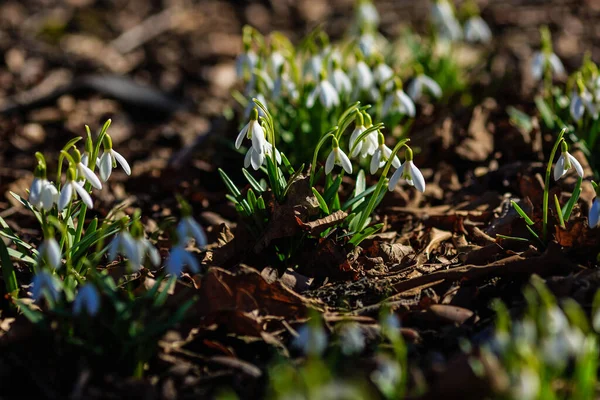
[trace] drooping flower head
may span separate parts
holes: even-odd
[[[370,170],[371,174],[375,174],[379,169],[384,166],[389,159],[391,155],[392,151],[389,147],[385,145],[385,139],[383,135],[380,131],[377,131],[378,137],[378,146],[373,155],[371,161],[370,166]],[[401,168],[401,163],[398,157],[394,155],[394,157],[392,160],[392,165],[396,168]]]
[[[420,170],[413,164],[413,153],[411,148],[407,146],[405,154],[405,163],[401,165],[401,167],[396,170],[390,179],[388,186],[389,191],[393,191],[400,180],[403,179],[410,185],[415,187],[418,191],[423,192],[425,191],[425,180]]]
[[[352,86],[350,79],[342,69],[339,62],[336,58],[332,58],[332,71],[330,75],[330,81],[336,91],[340,94],[348,94],[351,92]]]
[[[564,176],[568,172],[571,167],[574,167],[577,173],[582,178],[584,174],[583,168],[577,159],[568,152],[568,146],[565,140],[561,140],[561,155],[558,160],[555,166],[554,171],[554,179],[557,180]]]
[[[341,166],[348,174],[352,174],[352,165],[348,157],[339,147],[338,141],[334,136],[333,141],[332,149],[330,153],[327,158],[325,166],[325,174],[328,175],[331,173],[335,165]]]
[[[53,269],[58,269],[61,265],[61,259],[62,259],[60,247],[54,237],[53,231],[51,227],[45,227],[44,238],[38,249],[38,260],[37,258],[38,265],[43,265],[44,263],[49,266]]]
[[[442,95],[442,90],[438,83],[434,80],[428,76],[424,74],[421,65],[415,68],[417,74],[408,85],[407,92],[408,96],[415,102],[419,100],[424,92],[425,91],[429,92],[432,96],[439,99]]]
[[[594,120],[598,118],[599,114],[598,110],[594,102],[594,97],[588,90],[583,82],[582,74],[579,72],[576,79],[576,91],[574,88],[570,104],[570,113],[574,121],[579,122],[586,111]]]
[[[112,140],[110,136],[106,134],[103,140],[103,153],[99,160],[99,164],[100,176],[105,183],[109,178],[112,172],[113,168],[116,168],[118,162],[128,176],[131,174],[131,169],[126,159],[119,153],[114,150]]]
[[[590,208],[588,216],[588,223],[590,228],[597,228],[600,224],[600,189],[598,185],[594,182],[592,182],[596,195]]]
[[[79,315],[83,312],[90,316],[95,316],[98,312],[100,308],[100,296],[95,286],[90,283],[86,283],[79,289],[77,294],[73,303],[73,312],[75,315]]]
[[[416,113],[416,109],[413,100],[403,91],[402,82],[399,78],[394,79],[395,90],[387,96],[384,102],[381,115],[386,116],[392,113],[398,113],[403,115],[407,115],[412,118]]]
[[[76,176],[76,171],[74,167],[70,167],[67,171],[66,175],[67,175],[66,181],[61,190],[58,202],[58,208],[60,212],[75,198],[79,196],[83,202],[89,209],[93,209],[93,202],[91,197],[87,190],[83,186],[82,182],[77,181]]]
[[[157,249],[151,244],[149,240],[144,237],[144,230],[140,220],[135,220],[131,226],[131,233],[124,228],[115,236],[108,249],[109,257],[110,262],[116,259],[117,254],[123,254],[127,259],[129,269],[134,272],[139,270],[144,264],[147,256],[149,258],[152,265],[156,267],[161,263],[160,255]]]
[[[542,27],[540,30],[542,46],[541,50],[534,53],[531,69],[532,76],[535,81],[539,81],[546,72],[556,75],[562,76],[566,74],[565,69],[560,59],[553,51],[550,33],[547,27]]]
[[[90,168],[88,168],[87,163],[83,163],[83,159],[81,154],[77,148],[73,147],[72,151],[73,151],[72,157],[73,159],[75,168],[77,172],[78,178],[84,178],[88,182],[95,188],[99,190],[102,189],[102,184],[100,180]]]
[[[308,108],[312,108],[317,100],[321,103],[324,108],[328,110],[340,104],[339,94],[331,83],[331,82],[327,80],[327,74],[325,69],[321,69],[320,78],[318,83],[309,95],[308,95],[306,104]]]
[[[431,12],[432,23],[436,29],[441,38],[446,40],[455,41],[462,39],[462,29],[457,19],[456,19],[453,7],[447,0],[434,0]]]
[[[360,29],[375,29],[378,27],[380,20],[379,14],[376,8],[371,0],[359,0],[356,4],[356,14],[355,18],[358,25]]]
[[[492,35],[490,28],[480,15],[480,9],[475,1],[467,1],[463,3],[461,10],[467,17],[464,27],[464,32],[465,40],[472,43],[487,43],[491,41]]]
[[[39,209],[43,209],[49,211],[58,200],[59,195],[57,189],[53,183],[47,180],[45,162],[39,162],[34,171],[34,178],[30,187],[29,197],[29,201],[31,205]],[[42,155],[38,153],[41,158],[43,159]]]
[[[52,302],[57,302],[60,297],[60,293],[62,289],[62,282],[54,275],[44,270],[37,272],[33,279],[31,292],[33,300],[37,302],[43,297]]]

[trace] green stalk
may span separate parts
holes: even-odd
[[[551,174],[553,161],[557,150],[561,142],[566,131],[566,128],[563,128],[559,134],[557,139],[551,152],[549,160],[547,166],[545,177],[544,191],[543,200],[543,224],[542,233],[543,241],[546,242],[547,240],[548,211],[549,195],[550,178]]]
[[[313,158],[310,171],[310,184],[312,187],[314,183],[313,181],[315,174],[316,170],[316,166],[318,155],[320,149],[327,139],[334,136],[333,132],[338,129],[335,127],[322,137],[315,148],[315,150],[313,154]]]

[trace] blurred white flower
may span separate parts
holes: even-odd
[[[388,115],[393,112],[397,112],[401,114],[411,116],[409,117],[414,117],[416,113],[416,109],[413,100],[400,88],[398,88],[387,96],[384,102],[382,110],[382,114],[384,117]]]
[[[459,23],[454,14],[453,8],[449,2],[445,0],[435,0],[432,7],[431,12],[432,23],[434,24],[440,36],[444,39],[454,41],[460,40],[462,37],[462,30]]]
[[[62,282],[55,276],[48,272],[42,270],[35,275],[32,282],[32,287],[31,291],[34,301],[39,301],[43,297],[55,302],[59,300],[60,292],[62,288]]]
[[[542,77],[545,69],[548,64],[553,74],[560,76],[564,76],[566,73],[565,69],[561,61],[555,53],[551,52],[538,51],[534,53],[531,69],[531,73],[534,80],[539,81]]]
[[[372,71],[369,67],[363,60],[359,60],[354,68],[353,81],[354,79],[354,86],[356,90],[363,91],[367,91],[372,87],[374,83],[374,79]]]
[[[178,276],[181,274],[185,266],[188,266],[193,273],[197,273],[201,270],[198,262],[193,254],[187,251],[183,245],[180,244],[173,247],[170,251],[170,255],[166,262],[166,272],[171,275]]]
[[[98,312],[100,308],[100,297],[98,292],[94,285],[90,283],[86,283],[79,289],[76,297],[73,303],[73,314],[78,315],[84,311],[90,316],[95,316]]]
[[[314,105],[317,98],[326,109],[330,109],[340,104],[339,96],[336,90],[331,83],[322,76],[321,79],[313,90],[308,96],[306,105],[311,109]]]
[[[253,71],[257,63],[258,59],[257,55],[251,50],[247,50],[246,52],[242,53],[237,57],[235,65],[236,75],[240,78],[244,77],[244,71]]]
[[[514,375],[513,383],[511,389],[512,398],[522,400],[532,400],[537,399],[541,386],[539,377],[536,371],[528,367],[524,367],[518,372],[520,373]]]
[[[436,98],[440,98],[442,95],[442,90],[438,83],[428,76],[423,74],[419,74],[408,84],[407,91],[408,96],[414,101],[416,101],[420,99],[423,93],[423,89],[426,89],[432,95]]]
[[[334,62],[334,68],[330,76],[330,81],[332,85],[339,94],[350,94],[352,87],[350,79],[337,63],[338,62]]]
[[[176,229],[179,240],[181,243],[186,242],[191,238],[195,239],[197,247],[203,247],[208,244],[206,235],[201,225],[190,215],[183,217],[178,224]]]
[[[583,116],[584,112],[587,110],[588,113],[594,120],[598,118],[599,114],[597,109],[592,95],[586,90],[580,93],[574,91],[570,103],[570,113],[572,117],[576,122],[580,121]]]
[[[304,77],[310,76],[315,80],[319,79],[320,74],[324,66],[323,60],[322,56],[316,54],[312,54],[306,61],[304,65],[303,72]]]
[[[40,245],[38,249],[38,263],[45,261],[48,265],[54,269],[60,268],[61,264],[61,254],[60,247],[57,242],[53,237],[45,239]]]
[[[589,211],[588,218],[588,223],[590,228],[595,228],[599,226],[600,224],[600,199],[597,197],[595,197]],[[599,321],[599,325],[600,327],[600,323]]]
[[[121,230],[121,231],[117,233],[109,245],[108,250],[108,257],[111,262],[115,260],[118,254],[124,255],[127,259],[139,259],[138,253],[138,249],[136,246],[133,238],[129,232],[125,230]]]
[[[385,83],[385,89],[390,91],[393,87],[393,80],[394,72],[392,68],[384,62],[381,59],[376,65],[373,70],[373,77],[375,81],[379,86]]]
[[[356,9],[356,21],[359,27],[378,27],[380,20],[379,14],[376,8],[372,2],[368,0],[362,0],[358,2]]]
[[[396,361],[386,356],[379,356],[377,359],[377,367],[370,375],[371,380],[384,395],[387,398],[392,398],[396,393],[402,377],[402,369],[400,364]]]
[[[320,324],[314,324],[308,323],[298,328],[298,336],[293,339],[292,346],[302,351],[303,354],[316,357],[322,355],[327,346],[328,340],[327,335],[323,328]]]
[[[355,323],[350,323],[343,325],[343,326],[340,332],[340,344],[342,352],[347,355],[351,355],[360,353],[365,349],[366,343],[365,336],[359,324]]]
[[[58,191],[53,183],[44,178],[39,178],[35,177],[30,188],[29,201],[34,207],[43,209],[48,211],[52,208],[54,204],[58,202],[59,195]]]
[[[479,42],[482,43],[486,43],[490,42],[492,38],[492,34],[490,29],[486,22],[479,16],[473,16],[467,20],[464,27],[464,32],[465,38],[468,42],[475,43]]]

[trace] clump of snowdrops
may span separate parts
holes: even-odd
[[[184,303],[174,314],[163,308],[170,288],[185,267],[194,272],[199,272],[199,263],[188,249],[189,242],[193,239],[199,248],[207,244],[203,228],[193,219],[191,207],[180,198],[182,219],[176,224],[173,220],[164,228],[170,231],[173,244],[162,270],[162,258],[154,243],[161,232],[146,232],[139,211],[128,217],[119,205],[104,215],[96,214],[91,220],[87,215],[95,207],[94,192],[104,190],[115,168],[120,168],[128,175],[132,173],[128,161],[115,149],[108,131],[110,119],[95,137],[86,125],[87,135],[70,140],[59,153],[57,168],[50,169],[43,154],[36,153],[37,163],[27,199],[11,193],[25,207],[31,212],[39,224],[43,237],[38,244],[30,243],[11,230],[7,222],[0,217],[0,235],[13,243],[9,247],[0,239],[0,252],[4,282],[13,304],[31,321],[44,330],[57,325],[69,344],[77,346],[89,353],[90,360],[112,357],[117,354],[121,357],[117,365],[129,373],[141,376],[144,364],[154,352],[158,338],[184,315],[191,302]],[[141,273],[142,266],[152,272],[156,281],[150,289],[139,295],[132,284],[132,278]],[[30,284],[20,287],[13,261],[19,262],[21,275],[32,276]],[[124,270],[120,275],[110,271],[117,266],[122,266]],[[106,268],[107,263],[112,263],[112,268]],[[78,146],[83,139],[84,147]]]

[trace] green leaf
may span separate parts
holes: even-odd
[[[41,215],[37,210],[35,210],[28,200],[23,199],[22,197],[15,193],[11,191],[10,194],[26,208],[33,213],[36,218],[40,224],[42,224],[42,220]]]
[[[383,223],[380,223],[375,225],[368,227],[361,232],[355,234],[351,240],[348,242],[356,246],[358,246],[363,240],[372,235],[378,231],[383,228]]]
[[[527,224],[528,225],[534,225],[534,223],[531,219],[517,203],[511,200],[511,204],[513,207],[517,212],[525,221]]]
[[[250,208],[253,213],[256,208],[256,203],[257,201],[256,196],[252,188],[249,188],[247,192],[247,198]]]
[[[325,201],[318,191],[313,187],[312,186],[312,191],[318,202],[321,209],[325,215],[329,215],[329,209]]]
[[[506,240],[511,240],[525,242],[529,242],[529,239],[518,237],[511,236],[498,234],[497,233],[496,237],[499,238]]]
[[[570,199],[569,200],[562,210],[562,214],[564,221],[568,221],[573,209],[579,198],[581,193],[581,187],[583,179],[579,177]]]
[[[8,252],[8,249],[3,241],[0,237],[0,266],[5,284],[7,292],[12,295],[18,292],[18,284],[14,268]]]
[[[233,182],[223,170],[219,168],[218,171],[222,179],[230,193],[237,198],[241,196],[241,193],[237,187]]]
[[[342,209],[345,210],[349,209],[351,206],[353,211],[358,209],[358,207],[362,205],[364,206],[365,205],[363,199],[367,196],[374,192],[376,188],[376,185],[373,185],[356,196],[348,200],[343,204]]]
[[[260,184],[256,181],[254,177],[244,168],[243,167],[242,172],[248,181],[250,185],[256,192],[260,194],[264,191]]]
[[[510,122],[514,125],[520,128],[527,133],[531,132],[533,128],[533,125],[531,117],[523,112],[515,108],[516,107],[509,106],[506,110],[510,118]]]
[[[565,225],[563,215],[558,198],[556,194],[554,194],[554,196],[555,206],[556,210],[560,225],[563,229],[565,229]]]
[[[550,108],[546,102],[542,97],[538,95],[534,100],[536,105],[545,124],[549,129],[553,129],[555,125],[554,118],[553,114]]]
[[[336,178],[331,185],[328,186],[323,195],[324,200],[328,203],[326,204],[331,204],[332,200],[333,200],[335,195],[338,191],[342,181],[343,175],[343,173],[340,173]]]

